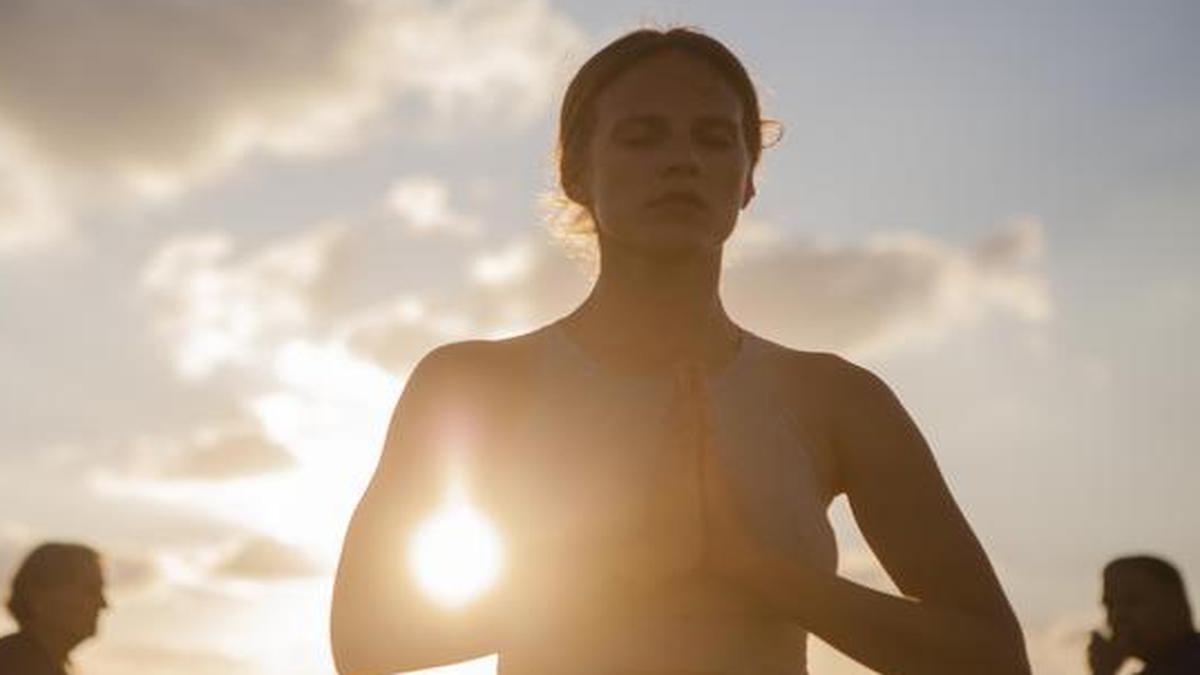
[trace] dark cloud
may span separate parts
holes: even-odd
[[[508,107],[528,106],[529,97],[546,100],[561,53],[578,40],[578,30],[542,3],[525,3],[518,12],[498,2],[412,3],[367,3],[338,0],[248,0],[216,3],[173,0],[113,0],[102,5],[81,0],[16,0],[0,5],[0,107],[5,121],[32,141],[42,153],[63,163],[117,170],[174,172],[182,167],[204,164],[258,145],[296,151],[351,131],[392,97],[409,93],[442,112],[457,112],[457,107],[502,98]],[[459,78],[438,77],[455,70]]]
[[[471,120],[513,128],[528,123],[549,106],[559,86],[566,53],[583,41],[579,29],[546,2],[510,3],[502,0],[380,3],[349,0],[240,0],[236,2],[193,2],[186,0],[9,0],[0,4],[0,169],[0,254],[66,231],[75,206],[124,195],[170,196],[257,153],[311,156],[355,147],[375,127],[429,131]],[[411,117],[402,123],[387,114]]]

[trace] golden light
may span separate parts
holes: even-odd
[[[461,480],[452,480],[447,497],[441,508],[421,524],[410,543],[408,554],[410,567],[420,587],[435,601],[447,607],[459,607],[476,597],[494,583],[501,570],[503,559],[502,545],[498,532],[486,516],[471,505]]]

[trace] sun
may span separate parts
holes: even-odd
[[[497,530],[485,515],[471,505],[462,480],[451,480],[443,505],[419,526],[410,542],[408,553],[408,562],[420,588],[436,602],[450,608],[461,607],[489,588],[499,576],[503,565],[503,546]]]

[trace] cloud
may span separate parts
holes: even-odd
[[[963,249],[923,234],[896,233],[874,236],[863,242],[835,247],[790,239],[763,223],[752,223],[748,234],[731,243],[731,263],[724,273],[723,298],[732,315],[751,330],[798,348],[839,350],[857,355],[880,353],[917,342],[934,342],[987,316],[997,315],[1025,322],[1044,322],[1052,313],[1052,299],[1040,264],[1044,254],[1043,227],[1036,218],[1023,217],[1004,222],[972,249]],[[475,334],[502,335],[523,331],[567,313],[586,297],[589,284],[586,270],[545,237],[524,237],[472,256],[463,272],[472,283],[457,301]]]
[[[81,672],[138,673],[170,673],[174,675],[260,675],[262,671],[255,664],[228,656],[215,651],[166,647],[158,645],[120,643],[109,640],[99,640],[96,645],[82,651],[81,655],[75,659],[80,665]]]
[[[65,205],[123,194],[162,198],[214,177],[250,155],[316,156],[350,148],[383,129],[452,130],[465,123],[515,128],[529,123],[548,108],[563,76],[566,55],[583,42],[580,30],[544,0],[484,0],[371,2],[367,0],[249,0],[238,2],[189,2],[182,0],[113,0],[102,5],[84,0],[17,0],[0,4],[0,137],[19,139],[23,151],[15,169],[0,166],[0,243],[43,239],[58,228]]]
[[[445,125],[472,118],[493,125],[532,120],[551,106],[570,71],[569,59],[580,51],[585,41],[582,32],[566,16],[553,10],[544,0],[460,0],[448,3],[411,3],[419,8],[423,21],[402,20],[394,22],[394,36],[400,50],[400,62],[411,65],[398,74],[403,86],[425,94],[439,123]]]
[[[732,314],[753,330],[800,348],[846,351],[858,354],[881,352],[917,341],[936,341],[954,329],[995,313],[1030,322],[1043,321],[1051,315],[1052,304],[1046,280],[1038,267],[1043,251],[1042,225],[1034,218],[1019,218],[1004,224],[974,249],[966,251],[925,235],[913,233],[880,234],[858,245],[828,246],[805,242],[779,242],[743,252],[741,263],[726,271],[723,297]]]
[[[407,372],[413,368],[419,358],[441,344],[462,337],[464,327],[455,323],[455,317],[439,318],[431,313],[428,305],[415,298],[402,298],[397,301],[374,307],[344,321],[340,328],[345,343],[350,351],[378,364],[393,373]]]
[[[132,555],[108,552],[102,552],[104,563],[106,586],[111,589],[123,590],[145,588],[162,578],[162,571],[156,559],[145,554]]]
[[[18,144],[0,134],[0,255],[17,251],[27,251],[37,249],[60,240],[68,233],[68,222],[49,187],[49,183],[43,169],[23,154]]]
[[[545,237],[520,236],[465,254],[461,259],[463,283],[432,297],[405,296],[394,301],[368,307],[340,322],[338,331],[350,349],[396,373],[407,372],[423,355],[440,344],[469,338],[507,336],[532,329],[565,313],[586,296],[588,281],[586,273]]]
[[[236,430],[205,434],[193,439],[190,447],[164,468],[161,476],[166,479],[217,480],[257,475],[292,467],[297,462],[287,451],[254,429]]]
[[[302,550],[265,537],[256,537],[246,541],[215,570],[220,574],[231,577],[267,581],[318,576],[328,572]]]
[[[475,219],[456,212],[450,207],[450,188],[443,180],[423,175],[406,177],[396,180],[389,190],[385,200],[388,211],[400,218],[402,226],[409,232],[416,235],[438,232],[469,238],[478,237],[482,230],[480,223]]]
[[[345,229],[336,225],[312,228],[293,238],[275,242],[247,256],[236,257],[232,237],[222,233],[185,236],[165,243],[152,257],[143,270],[142,285],[157,305],[158,327],[176,350],[176,365],[181,374],[194,378],[206,376],[219,366],[228,363],[249,365],[263,357],[263,347],[273,338],[294,335],[308,326],[313,302],[322,290],[320,284],[345,238]]]
[[[569,312],[588,295],[588,274],[547,236],[526,235],[469,253],[460,247],[451,253],[463,265],[460,281],[424,295],[410,292],[382,299],[340,298],[348,307],[336,308],[333,297],[343,290],[348,297],[368,290],[361,282],[392,262],[365,245],[386,235],[387,224],[368,222],[364,227],[325,223],[247,251],[237,251],[231,235],[218,233],[183,236],[162,245],[142,270],[143,287],[155,305],[158,329],[172,347],[179,372],[191,378],[205,377],[223,364],[266,371],[283,344],[298,339],[333,341],[397,374],[406,372],[420,357],[439,344],[469,337],[497,337],[523,332]],[[786,238],[762,223],[731,244],[731,264],[725,272],[723,296],[730,312],[750,329],[796,347],[847,352],[861,356],[937,339],[994,314],[1033,323],[1052,315],[1052,300],[1041,265],[1044,254],[1043,227],[1037,219],[1023,216],[1001,224],[973,248],[964,249],[920,233],[879,234],[860,243],[831,246]],[[399,183],[398,209],[412,220],[434,223],[450,218],[473,219],[449,211],[446,185],[421,178]]]
[[[464,272],[471,283],[464,291],[459,301],[476,328],[488,336],[510,335],[549,322],[571,310],[586,297],[589,287],[589,272],[580,261],[571,259],[563,248],[547,236],[529,235],[504,243],[491,250],[478,251],[467,260]]]
[[[109,486],[126,482],[158,484],[219,482],[258,477],[296,467],[296,461],[292,453],[268,436],[247,411],[245,417],[229,422],[201,425],[191,430],[156,435],[148,434],[120,441],[98,442],[81,446],[57,446],[38,448],[33,459],[23,461],[19,472],[26,478],[51,481],[68,490],[81,486],[102,491]]]
[[[286,449],[265,436],[259,427],[248,424],[205,427],[176,438],[148,437],[134,440],[118,453],[110,454],[96,470],[110,478],[144,481],[220,481],[253,477],[295,467],[297,461]]]

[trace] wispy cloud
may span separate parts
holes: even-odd
[[[135,643],[115,643],[109,639],[81,650],[82,654],[75,659],[83,672],[140,673],[170,673],[174,675],[261,675],[262,670],[258,665],[213,651],[196,648],[185,648]]]
[[[437,310],[416,297],[403,297],[393,302],[371,307],[344,320],[338,328],[343,340],[351,351],[382,366],[393,373],[405,373],[411,370],[419,358],[441,344],[465,337],[467,327],[459,324],[459,317],[436,315]]]
[[[246,422],[237,424],[209,425],[175,437],[144,437],[133,440],[119,452],[111,453],[99,464],[103,474],[110,478],[144,481],[221,481],[259,476],[295,467],[296,459],[284,448],[267,437],[256,424]]]
[[[256,537],[245,542],[215,570],[218,574],[245,579],[268,581],[318,576],[330,572],[320,565],[303,550],[266,537]]]
[[[401,226],[414,235],[441,233],[469,238],[477,237],[483,232],[479,221],[454,210],[450,204],[451,190],[445,181],[426,175],[415,175],[397,179],[390,188],[385,199],[386,207],[392,214],[400,219]]]
[[[224,363],[247,364],[264,361],[264,344],[299,333],[308,325],[314,298],[344,236],[345,228],[323,225],[286,240],[274,242],[249,255],[237,256],[233,237],[223,233],[188,236],[166,242],[145,266],[141,283],[158,306],[158,328],[175,347],[177,367],[184,376],[202,377]]]
[[[165,467],[162,476],[167,479],[217,480],[258,475],[295,466],[296,459],[279,445],[266,438],[256,429],[247,428],[202,434],[193,439],[188,449]]]
[[[0,255],[13,251],[35,249],[61,240],[69,231],[66,215],[52,192],[49,178],[44,169],[31,160],[14,138],[8,137],[0,131]]]

